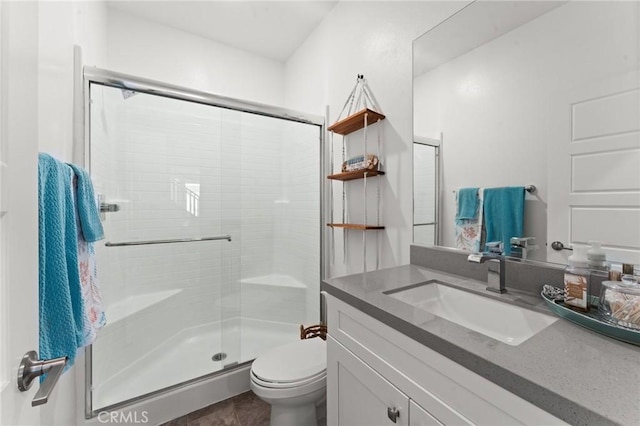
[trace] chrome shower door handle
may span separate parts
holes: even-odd
[[[36,351],[29,351],[23,357],[18,370],[18,376],[17,380],[18,388],[21,392],[27,391],[32,385],[34,380],[42,375],[47,374],[47,376],[41,384],[39,389],[32,401],[32,406],[37,406],[47,403],[49,397],[59,378],[62,374],[68,359],[67,357],[62,357],[49,360],[39,360]]]

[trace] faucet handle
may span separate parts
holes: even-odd
[[[510,244],[512,248],[527,248],[535,245],[535,237],[511,237],[510,240]]]
[[[486,244],[486,248],[488,252],[492,254],[496,254],[500,255],[503,254],[503,242],[501,241],[495,241],[493,242],[487,242]]]

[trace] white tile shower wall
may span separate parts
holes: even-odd
[[[319,174],[318,141],[319,129],[312,126],[254,116],[243,117],[242,160],[242,218],[242,278],[254,281],[266,276],[277,277],[275,285],[242,284],[242,317],[273,321],[298,323],[307,321],[309,315],[317,321],[317,307],[307,302],[309,298],[317,300],[319,289],[319,236]],[[282,286],[287,276],[302,284],[305,288],[294,288]],[[314,309],[308,311],[310,304]]]
[[[325,224],[320,224],[320,187],[319,180],[324,179],[320,174],[319,154],[320,148],[319,143],[320,133],[319,128],[297,123],[288,123],[284,128],[283,146],[282,150],[284,165],[282,169],[283,177],[283,190],[286,191],[288,203],[281,205],[283,216],[280,221],[284,228],[283,240],[285,249],[276,261],[282,271],[292,271],[291,275],[307,287],[305,302],[306,306],[304,320],[306,324],[317,323],[319,318],[320,230]]]
[[[257,277],[274,273],[274,244],[276,213],[276,203],[281,193],[281,177],[280,173],[281,163],[280,141],[281,137],[281,122],[267,117],[247,114],[243,114],[240,149],[241,189],[240,193],[241,213],[241,250],[242,278]]]
[[[239,317],[241,313],[240,299],[241,295],[239,283],[242,265],[241,260],[242,235],[240,194],[241,190],[241,167],[242,113],[229,110],[221,110],[220,114],[222,122],[220,129],[220,158],[221,162],[220,201],[221,234],[232,236],[232,242],[228,244],[229,249],[222,250],[223,261],[221,295],[219,302],[225,319]],[[232,347],[239,346],[239,336],[229,335],[225,333],[226,339]]]

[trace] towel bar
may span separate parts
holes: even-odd
[[[535,185],[528,185],[524,186],[524,188],[528,193],[532,193],[536,192],[537,189]],[[454,193],[457,191],[455,190],[451,191]]]
[[[106,242],[104,246],[108,247],[133,246],[143,245],[164,244],[176,243],[197,242],[205,241],[224,240],[231,242],[232,239],[230,235],[226,235],[222,236],[209,237],[195,238],[176,239],[156,240],[140,241],[118,242],[114,243],[110,242]]]

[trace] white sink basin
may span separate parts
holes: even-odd
[[[478,295],[437,283],[436,281],[430,281],[418,286],[385,292],[388,295],[411,305],[464,327],[513,346],[517,346],[556,321],[557,318]]]

